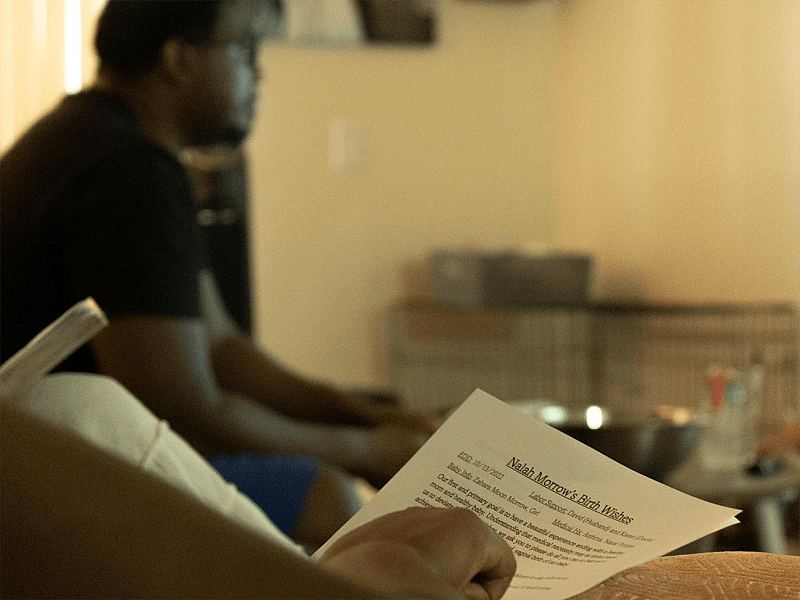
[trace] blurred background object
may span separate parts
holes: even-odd
[[[612,410],[595,405],[579,408],[569,408],[544,401],[533,400],[508,402],[523,412],[548,424],[625,466],[657,481],[663,482],[667,474],[688,458],[703,435],[704,424],[697,414],[684,408],[661,406],[651,412],[636,409]]]
[[[283,41],[291,45],[321,44],[346,45],[372,44],[428,45],[435,41],[437,0],[289,0],[284,2],[284,32]]]
[[[250,249],[248,225],[249,209],[248,169],[245,153],[242,148],[214,147],[210,148],[194,148],[185,152],[182,159],[189,171],[197,202],[197,220],[200,227],[208,265],[214,274],[222,296],[231,315],[239,326],[247,333],[252,333],[252,311],[250,265]]]

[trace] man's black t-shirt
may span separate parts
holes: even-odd
[[[28,130],[0,160],[0,336],[3,362],[78,300],[92,296],[109,317],[132,315],[199,317],[198,273],[203,263],[191,186],[183,167],[175,157],[143,136],[130,109],[120,100],[96,89],[66,97],[57,107]],[[90,350],[84,346],[62,365],[63,370],[95,371]]]

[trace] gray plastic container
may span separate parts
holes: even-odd
[[[496,254],[462,251],[437,250],[430,254],[434,301],[447,304],[524,308],[539,305],[558,305],[579,306],[588,302],[593,260],[590,255],[554,253],[541,256],[530,256],[512,253]]]

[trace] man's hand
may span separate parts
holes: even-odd
[[[510,547],[473,513],[466,509],[425,508],[414,507],[378,518],[348,533],[331,545],[321,558],[323,564],[371,587],[390,587],[400,592],[418,593],[428,597],[439,594],[445,597],[456,594],[474,600],[497,600],[503,595],[515,573],[516,561]]]
[[[372,401],[366,396],[356,393],[341,393],[339,403],[342,411],[358,420],[359,424],[371,426],[392,425],[405,427],[426,435],[435,433],[442,421],[432,415],[424,414],[408,410],[393,404],[384,404]]]
[[[381,425],[373,428],[352,428],[347,434],[349,452],[343,452],[342,466],[352,473],[363,478],[376,488],[380,488],[390,480],[397,472],[422,446],[427,440],[429,436],[416,429],[393,425]]]

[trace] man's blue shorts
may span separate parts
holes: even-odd
[[[319,461],[311,457],[249,454],[245,453],[233,455],[221,455],[212,457],[209,461],[225,480],[236,485],[238,489],[260,507],[280,530],[290,537],[294,535],[299,517],[304,505],[311,486],[321,466]]]

